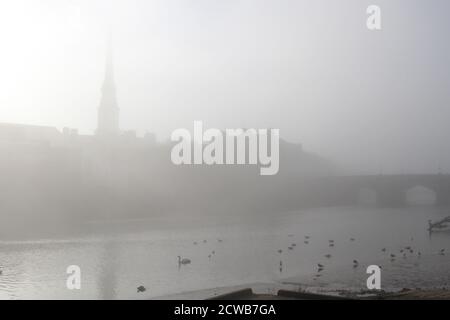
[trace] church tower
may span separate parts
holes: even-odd
[[[112,44],[111,37],[108,38],[106,53],[105,76],[102,88],[102,92],[100,104],[98,110],[98,121],[96,134],[99,136],[108,137],[119,136],[119,109],[116,96],[116,89],[114,79],[112,48]]]

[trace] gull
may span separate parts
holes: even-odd
[[[186,258],[183,258],[182,260],[181,256],[178,256],[178,264],[181,265],[186,265],[191,263],[191,260]]]

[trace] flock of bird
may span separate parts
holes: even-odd
[[[405,246],[399,250],[399,254],[405,259],[408,257],[407,253],[412,254],[416,253],[418,258],[420,258],[422,254],[420,251],[416,250],[410,246]],[[325,263],[317,263],[317,272],[314,276],[313,280],[317,280],[317,278],[321,277],[322,273],[325,269]],[[391,262],[395,262],[398,257],[396,253],[390,253],[389,256]],[[357,259],[353,259],[352,263],[352,267],[355,269],[359,267],[360,263]],[[335,240],[328,240],[328,248],[335,248]],[[303,241],[306,245],[310,243],[312,237],[308,236],[305,236]],[[290,252],[298,245],[296,243],[292,243],[291,245],[287,247]],[[283,271],[283,261],[280,259],[279,268],[280,273],[284,272]],[[445,249],[442,249],[437,252],[437,254],[442,256],[445,255]],[[323,256],[327,259],[332,259],[332,254],[328,253]],[[348,241],[353,242],[357,240],[351,236]],[[387,248],[383,248],[380,250],[384,253],[387,253]],[[283,254],[283,249],[279,249],[276,251],[280,254]],[[295,235],[289,234],[288,237],[292,237]]]
[[[417,253],[417,257],[421,257],[422,255],[423,254],[419,251],[416,252],[411,246],[407,246],[399,250],[399,256],[395,255],[397,254],[392,253],[389,255],[391,262],[393,262],[400,256],[404,257],[402,258],[406,258],[408,257],[407,254],[415,254],[415,252]],[[445,255],[445,247],[437,252],[437,254],[442,256]],[[382,252],[386,252],[386,248],[384,248],[383,247]]]
[[[416,254],[420,258],[422,254],[420,251],[416,250],[411,246],[406,246],[399,249],[398,255],[395,253],[389,253],[390,262],[394,262],[400,256],[407,258],[407,254],[413,255]],[[317,263],[317,272],[312,280],[317,280],[322,274],[326,266],[322,263]],[[179,267],[191,264],[191,259],[177,255]],[[291,245],[287,247],[288,251],[293,251],[297,247],[297,243],[291,243]],[[359,260],[353,259],[352,264],[353,268],[358,268],[359,264]],[[328,245],[331,249],[335,247],[335,240],[328,240]],[[146,288],[144,286],[140,286],[136,289],[138,293],[145,292]],[[446,251],[444,247],[437,252],[438,255],[444,256]],[[311,237],[306,235],[304,238],[304,244],[309,244]],[[283,261],[281,259],[279,265],[280,274],[283,270]],[[208,256],[209,260],[216,253],[213,249]],[[329,253],[324,255],[325,258],[329,259],[333,256]],[[381,249],[381,252],[386,253],[387,249],[385,247]],[[276,251],[280,254],[284,253],[281,248]],[[217,242],[221,243],[224,241],[221,239],[217,239]],[[355,242],[355,238],[348,239],[352,242]],[[0,276],[4,273],[0,267]],[[196,240],[193,244],[197,245],[199,244]],[[207,240],[201,241],[206,245]],[[294,237],[291,233],[288,237]]]
[[[390,262],[395,262],[399,255],[406,259],[408,254],[417,254],[417,257],[421,257],[422,253],[411,246],[405,246],[400,249],[398,253],[389,253]],[[317,271],[312,280],[316,280],[321,277],[323,272],[325,269],[325,263],[317,263]],[[191,264],[191,259],[181,256],[177,256],[178,260],[178,268]],[[293,251],[297,247],[297,243],[292,242],[287,248],[288,252]],[[359,267],[360,263],[357,259],[353,259],[352,263],[352,267],[355,269]],[[335,248],[335,240],[328,240],[328,248]],[[311,236],[305,236],[303,241],[305,245],[309,244],[311,240]],[[283,260],[279,260],[279,270],[281,274],[283,271]],[[143,285],[137,288],[138,293],[147,291]],[[445,255],[445,249],[442,249],[436,253],[441,256]],[[333,257],[329,252],[323,256],[328,260]],[[213,250],[207,255],[210,260],[214,254],[215,255],[215,250]],[[387,253],[387,248],[382,248],[380,252]],[[283,249],[278,249],[277,251],[280,255],[284,252]],[[356,239],[352,237],[348,240],[355,243]],[[193,245],[197,246],[201,242],[194,241]],[[209,241],[203,239],[202,243],[205,244]],[[216,241],[220,243],[224,241],[220,239]],[[289,237],[293,237],[295,235],[290,234]],[[0,274],[1,276],[1,269]]]
[[[324,264],[319,263],[317,264],[318,270],[317,268],[318,273],[315,277],[319,277],[321,276],[320,272],[322,272],[325,268]],[[335,247],[335,241],[333,240],[328,240],[328,245],[331,249]],[[305,236],[303,241],[306,245],[310,243],[311,237],[309,236]],[[280,259],[279,268],[280,273],[284,272],[283,271],[283,261],[281,260]],[[289,251],[292,251],[297,245],[296,243],[292,243],[288,248]],[[353,264],[355,268],[356,267],[360,264],[357,260],[353,260]],[[329,254],[324,255],[327,259],[331,259],[333,255]],[[284,253],[282,249],[279,249],[276,251],[280,254]],[[288,237],[293,237],[294,235],[289,233]],[[350,241],[355,241],[355,238],[350,238]]]

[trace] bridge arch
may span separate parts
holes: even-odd
[[[377,205],[378,199],[378,195],[376,189],[371,187],[364,186],[357,190],[356,201],[358,205],[370,206],[374,206]]]
[[[433,206],[437,204],[437,199],[438,195],[434,188],[419,184],[410,187],[405,190],[405,204],[411,206]]]
[[[331,203],[338,205],[346,204],[375,204],[381,207],[402,207],[408,205],[415,205],[419,204],[432,205],[446,207],[450,206],[450,174],[413,174],[411,175],[403,174],[401,175],[382,175],[352,176],[337,176],[332,178],[324,179],[323,195],[329,205]]]

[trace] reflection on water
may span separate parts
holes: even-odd
[[[119,255],[118,246],[118,242],[110,240],[105,242],[104,247],[101,253],[100,268],[101,272],[98,276],[99,280],[99,287],[100,299],[104,299],[109,300],[114,299],[116,295],[115,290],[117,283],[116,279],[118,270],[118,261]]]
[[[149,298],[202,289],[262,282],[295,282],[310,286],[321,286],[359,289],[365,289],[365,268],[369,263],[382,265],[382,285],[386,288],[444,287],[450,280],[450,233],[441,232],[430,236],[426,231],[427,219],[435,220],[450,214],[450,209],[419,207],[400,209],[355,208],[325,208],[247,218],[229,217],[213,224],[195,223],[155,230],[150,224],[146,231],[128,231],[112,236],[106,232],[99,235],[69,239],[7,242],[0,242],[0,299],[7,299],[84,299]],[[81,290],[70,291],[66,287],[66,267],[73,264],[81,266],[82,282]],[[177,256],[191,259],[191,264],[179,266]],[[147,289],[144,293],[138,293],[136,288],[142,285]],[[317,264],[324,265],[318,277]],[[354,259],[359,260],[359,267],[353,267]],[[443,248],[448,254],[439,254]]]

